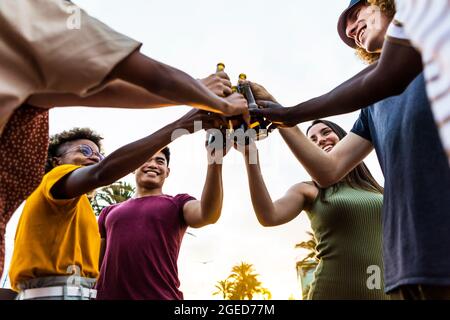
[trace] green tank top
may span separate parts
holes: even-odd
[[[307,213],[316,239],[319,262],[315,272],[308,299],[388,299],[384,292],[382,249],[382,213],[383,195],[359,189],[354,189],[342,182],[337,192],[333,192],[333,187],[326,189],[325,194],[326,202],[320,200],[319,195]]]

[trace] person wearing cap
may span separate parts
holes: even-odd
[[[450,36],[450,3],[445,0],[422,2],[404,0],[388,1],[368,1],[374,5],[368,6],[366,0],[352,0],[346,10],[341,14],[338,24],[338,33],[342,40],[349,46],[355,49],[358,56],[371,65],[360,73],[327,94],[312,100],[300,104],[289,111],[289,117],[282,110],[272,111],[271,117],[275,121],[289,125],[322,117],[355,111],[388,97],[401,94],[422,70],[424,65],[424,75],[426,79],[428,97],[431,103],[434,118],[439,131],[440,137],[450,165]],[[382,28],[387,32],[382,54],[377,46],[364,48],[364,41],[374,44],[376,39],[370,39],[370,29]],[[348,18],[352,18],[356,13],[372,17],[364,25],[356,24],[348,31],[346,22]],[[382,32],[378,32],[378,41],[383,41]],[[389,25],[385,20],[393,18]],[[394,17],[396,2],[398,10]],[[380,5],[386,14],[381,14]]]
[[[362,110],[350,133],[329,152],[325,153],[312,143],[297,127],[280,129],[280,133],[292,151],[314,180],[322,187],[328,187],[339,181],[375,149],[385,180],[383,211],[383,248],[385,291],[395,299],[450,299],[450,257],[448,253],[450,218],[450,170],[432,114],[426,90],[424,75],[420,73],[409,83],[405,82],[396,96],[376,102]],[[367,54],[381,53],[379,60],[329,94],[300,105],[296,108],[284,108],[259,84],[251,84],[259,104],[269,108],[256,111],[252,114],[265,116],[272,121],[278,121],[281,126],[291,126],[304,119],[297,118],[293,121],[283,122],[286,118],[295,118],[299,110],[305,109],[306,118],[334,114],[345,108],[345,103],[362,107],[369,101],[363,92],[367,83],[361,80],[383,63],[390,63],[386,59],[385,50],[392,52],[416,52],[413,60],[420,65],[420,56],[414,48],[384,38],[394,15],[394,1],[377,1],[381,6],[377,11],[365,1],[352,1],[349,8],[341,15],[339,26],[352,41],[345,39],[346,43],[365,50]],[[412,56],[393,55],[398,58],[390,61],[392,70],[398,67],[398,61]],[[387,85],[383,81],[371,88],[376,92]],[[407,73],[413,74],[417,72],[413,64]],[[318,105],[328,105],[321,110],[314,108]],[[371,22],[375,20],[380,23],[376,28]]]

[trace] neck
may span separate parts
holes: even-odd
[[[138,198],[140,198],[148,196],[154,196],[161,195],[163,194],[162,189],[163,188],[150,188],[150,189],[143,187],[139,187],[138,185],[135,197]]]

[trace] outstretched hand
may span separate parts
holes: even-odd
[[[195,123],[200,121],[201,125],[201,129],[206,129],[204,130],[215,128],[220,128],[226,126],[227,122],[225,117],[219,114],[202,110],[197,109],[193,109],[188,112],[182,117],[178,121],[178,125],[182,128],[186,128],[189,132],[193,133],[195,128]]]
[[[208,160],[208,164],[222,164],[224,158],[232,147],[232,143],[227,138],[226,129],[217,130],[217,129],[212,132],[208,132],[206,136],[205,145],[207,152]],[[211,140],[211,136],[213,137]]]
[[[260,116],[258,117],[263,117],[274,124],[277,127],[292,127],[297,124],[290,116],[289,111],[290,113],[290,108],[286,108],[276,102],[268,101],[257,100],[257,105],[263,108],[258,109],[254,109],[250,110],[250,115],[255,117]]]
[[[250,116],[249,114],[247,101],[243,95],[239,93],[234,93],[224,99],[229,103],[228,111],[224,114],[228,116],[242,115],[242,117],[247,124],[251,123],[250,122]]]
[[[254,96],[255,98],[255,100],[268,101],[275,102],[273,103],[278,103],[276,99],[261,85],[257,83],[253,82],[249,82],[250,85]]]
[[[198,80],[209,89],[217,95],[221,97],[226,97],[232,94],[232,85],[229,76],[223,71],[212,74],[204,79],[202,79]]]

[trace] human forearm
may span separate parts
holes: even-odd
[[[227,113],[230,107],[228,102],[214,94],[201,83],[194,79],[184,72],[172,67],[154,60],[141,54],[136,52],[119,64],[112,73],[112,77],[118,78],[137,85],[155,94],[178,104],[184,104],[189,105],[206,110]]]
[[[345,174],[344,172],[340,172],[334,158],[328,153],[326,153],[311,142],[301,131],[298,127],[291,127],[293,128],[280,129],[279,131],[282,137],[294,155],[313,179],[322,186],[328,186],[333,184],[340,180]]]
[[[85,97],[81,97],[74,94],[53,93],[32,95],[27,102],[32,105],[43,108],[74,106],[101,107],[118,108],[138,109],[164,107],[178,104],[174,102],[156,95],[152,94],[140,87],[120,80],[114,80],[102,90],[97,93]]]
[[[172,142],[172,134],[175,130],[180,128],[176,122],[173,122],[150,135],[144,138],[124,146],[118,149],[112,153],[96,166],[93,172],[96,184],[99,186],[108,185],[112,183],[136,169],[150,157]]]
[[[191,125],[186,122],[177,120],[154,133],[144,138],[120,148],[112,153],[102,161],[94,165],[86,166],[74,171],[69,175],[59,181],[52,190],[55,197],[59,199],[69,199],[77,197],[101,186],[108,185],[123,177],[137,168],[158,151],[167,145],[176,137],[172,136],[174,129],[185,128]]]
[[[296,123],[303,122],[316,119],[355,111],[392,96],[401,94],[407,87],[410,83],[423,70],[420,54],[412,47],[397,44],[386,41],[379,61],[371,65],[327,94],[321,96],[302,103],[294,107],[289,111],[290,115]]]
[[[260,166],[259,161],[259,155],[257,155],[257,159],[256,163],[250,161],[248,153],[245,157],[246,166],[248,181],[252,204],[257,218],[261,225],[266,226],[271,226],[275,225],[274,219],[275,215],[275,208],[272,200],[265,184],[264,179],[262,175]]]
[[[330,116],[352,112],[377,101],[379,95],[374,92],[372,87],[370,90],[364,90],[365,79],[376,67],[377,63],[374,63],[366,68],[356,75],[328,93],[301,103],[288,109],[289,115],[292,118],[292,122],[299,123],[313,120]],[[382,85],[380,89],[384,89]]]
[[[205,224],[212,224],[218,221],[220,217],[223,203],[223,194],[222,171],[222,164],[212,164],[208,166],[207,174],[201,198],[201,208],[202,218]]]

